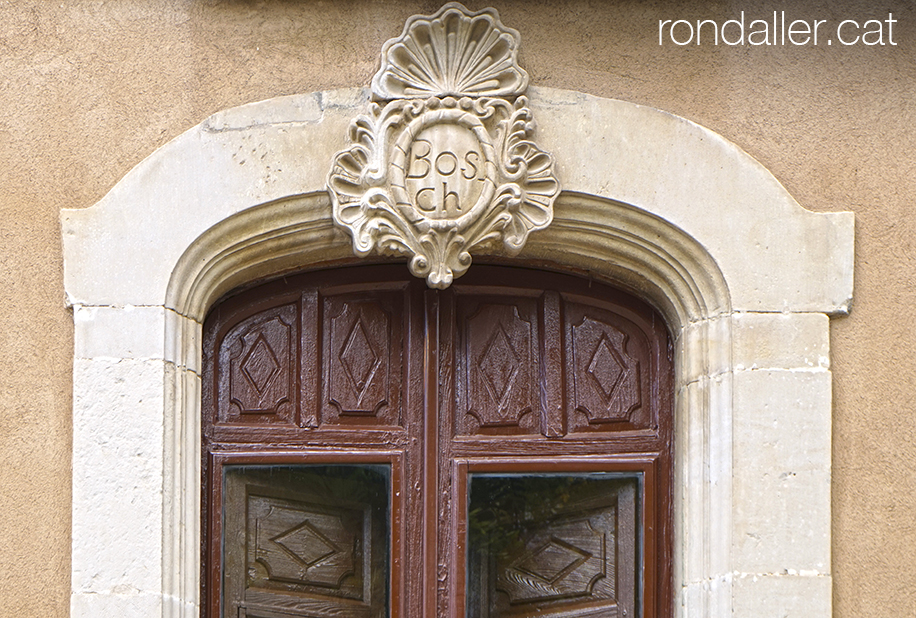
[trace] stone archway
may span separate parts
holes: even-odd
[[[765,169],[726,140],[688,121],[645,107],[565,91],[530,89],[531,105],[538,117],[538,141],[555,156],[562,188],[551,227],[532,235],[519,258],[556,269],[579,272],[635,290],[665,313],[676,340],[676,583],[679,616],[762,616],[762,600],[810,616],[830,616],[830,426],[829,315],[847,312],[851,297],[853,220],[850,213],[816,214],[803,210]],[[342,147],[348,120],[367,105],[367,92],[357,89],[279,98],[218,113],[157,151],[132,171],[96,207],[63,212],[65,286],[75,319],[72,616],[197,616],[199,583],[199,405],[200,323],[209,306],[223,293],[246,282],[296,269],[315,268],[352,260],[348,238],[333,226],[324,180],[331,157]]]

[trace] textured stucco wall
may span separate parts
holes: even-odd
[[[534,83],[623,99],[674,112],[719,132],[758,159],[810,210],[854,210],[857,218],[856,289],[852,315],[833,322],[834,400],[834,537],[835,615],[844,618],[906,616],[916,607],[916,582],[911,565],[916,544],[916,320],[910,310],[914,293],[916,217],[908,216],[916,190],[916,7],[910,0],[763,4],[755,2],[494,2],[505,23],[522,32],[521,60]],[[144,156],[217,110],[282,94],[367,84],[376,68],[382,42],[399,33],[408,15],[435,11],[439,2],[152,1],[148,0],[30,2],[0,1],[0,358],[0,464],[4,472],[0,495],[0,615],[66,617],[69,591],[69,486],[72,325],[63,297],[58,210],[90,206]],[[806,20],[883,19],[894,12],[896,47],[658,47],[658,19],[730,19],[744,9],[749,20],[775,9]]]

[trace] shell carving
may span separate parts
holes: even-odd
[[[368,113],[355,118],[349,127],[350,147],[337,154],[327,180],[334,221],[351,234],[354,253],[361,257],[372,254],[407,255],[409,270],[435,288],[445,289],[471,265],[471,250],[515,255],[522,250],[529,234],[552,223],[554,200],[560,191],[552,157],[533,142],[534,123],[524,94],[529,76],[516,64],[519,33],[502,25],[494,9],[472,13],[458,3],[449,3],[431,17],[415,16],[409,19],[401,36],[384,44],[382,67],[371,83],[375,99]]]
[[[381,68],[372,81],[372,92],[378,99],[412,98],[424,98],[432,96],[518,96],[527,89],[528,74],[516,64],[520,39],[518,31],[502,25],[494,8],[472,13],[458,3],[448,3],[431,17],[415,16],[409,19],[401,36],[386,43],[383,48]]]

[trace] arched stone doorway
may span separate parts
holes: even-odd
[[[562,188],[551,227],[532,235],[519,260],[581,274],[630,288],[662,310],[675,340],[674,575],[678,615],[754,616],[764,600],[779,597],[783,606],[826,618],[830,607],[830,391],[828,315],[846,312],[851,298],[852,214],[814,214],[803,210],[762,166],[720,137],[685,120],[639,106],[562,91],[530,89],[531,106],[538,116],[538,141],[555,156]],[[280,98],[219,113],[156,152],[129,174],[94,208],[63,213],[66,290],[75,318],[72,616],[198,616],[200,559],[200,325],[208,308],[225,292],[248,282],[285,272],[353,262],[347,238],[333,226],[324,185],[327,163],[340,148],[348,120],[367,103],[366,91],[350,90]],[[496,255],[483,259],[506,263],[507,257]]]

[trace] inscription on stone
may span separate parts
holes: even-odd
[[[468,130],[452,125],[434,125],[421,132],[411,145],[406,181],[408,195],[420,211],[433,219],[454,218],[469,211],[480,197],[485,179],[482,150],[475,136]]]

